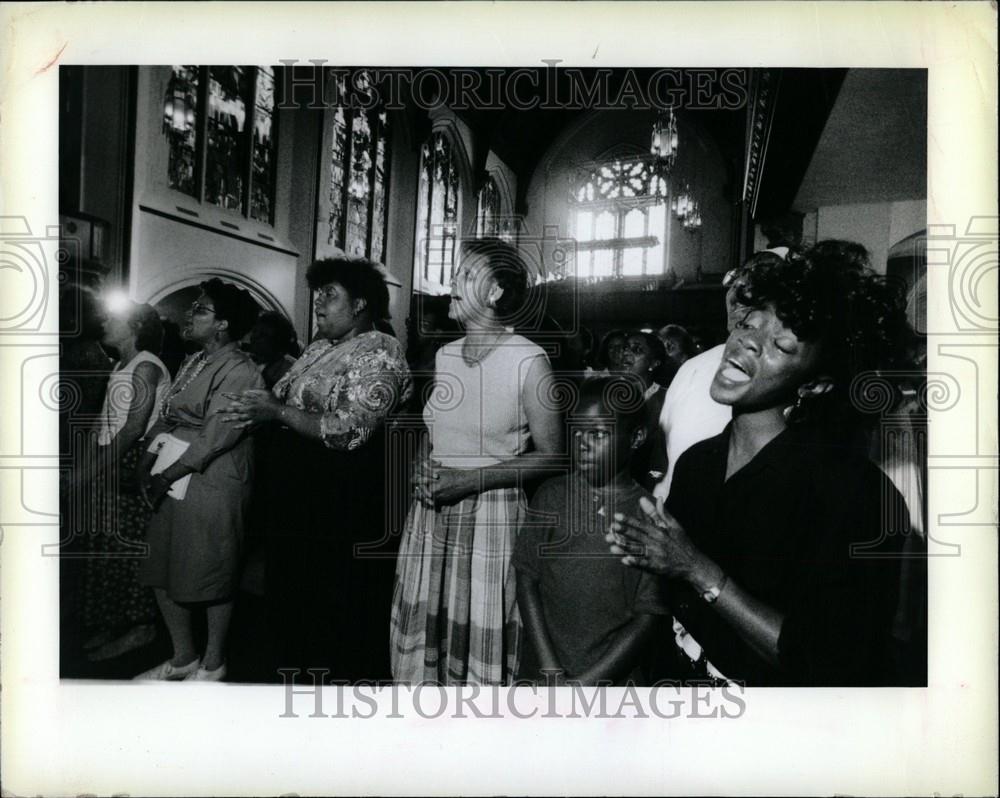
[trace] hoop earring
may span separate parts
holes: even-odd
[[[783,416],[788,423],[794,423],[801,420],[803,402],[801,396],[798,396],[793,406],[786,407],[783,411]]]

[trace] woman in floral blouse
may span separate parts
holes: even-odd
[[[274,422],[280,425],[276,449],[282,458],[267,501],[267,596],[276,667],[329,669],[329,678],[352,680],[381,678],[388,675],[388,623],[394,564],[384,517],[386,456],[384,431],[387,416],[408,397],[411,383],[404,352],[398,340],[375,329],[376,320],[388,317],[388,290],[379,267],[369,261],[341,258],[316,261],[307,272],[308,285],[313,290],[317,338],[269,392],[247,390],[229,405],[229,420],[242,425]]]

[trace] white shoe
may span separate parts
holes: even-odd
[[[226,664],[224,663],[214,670],[208,670],[202,667],[199,667],[188,675],[184,677],[186,681],[221,681],[225,678],[227,670]]]
[[[198,671],[201,663],[200,657],[184,666],[172,666],[170,659],[153,668],[143,672],[133,678],[133,680],[159,680],[178,681],[186,679],[192,674]]]

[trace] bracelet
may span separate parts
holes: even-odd
[[[709,604],[713,604],[717,601],[723,590],[728,582],[728,574],[723,573],[722,577],[718,583],[706,589],[701,595],[703,600]]]

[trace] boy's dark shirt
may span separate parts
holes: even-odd
[[[880,470],[867,459],[825,441],[819,433],[791,426],[763,448],[749,464],[725,480],[731,424],[722,434],[694,445],[679,458],[666,507],[700,548],[741,588],[785,615],[778,643],[781,665],[775,668],[756,655],[703,598],[686,585],[669,581],[669,599],[675,615],[702,647],[709,661],[728,678],[752,685],[877,685],[886,683],[890,627],[897,600],[901,543],[910,526],[903,499]],[[883,528],[895,532],[883,540]]]
[[[512,560],[519,575],[530,575],[536,578],[546,626],[560,664],[570,677],[580,674],[601,658],[624,627],[638,614],[665,615],[669,612],[663,600],[662,579],[623,565],[620,558],[611,554],[604,538],[614,512],[640,513],[638,499],[649,494],[636,484],[611,496],[597,492],[582,477],[573,474],[551,479],[542,484],[531,503],[531,511],[518,536]],[[520,675],[534,678],[533,666],[537,667],[530,643]],[[629,677],[638,678],[634,668]]]

